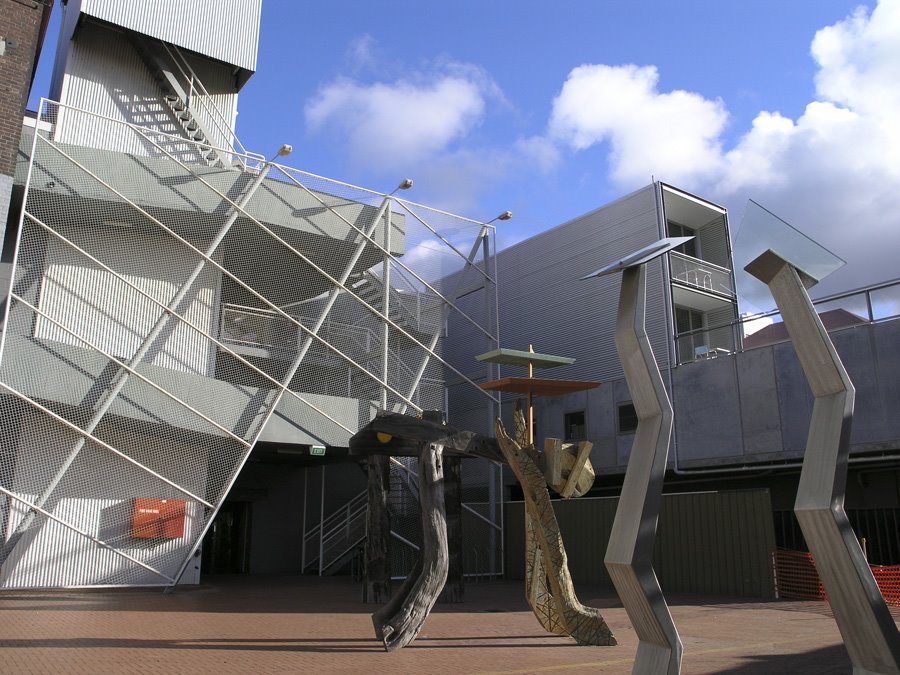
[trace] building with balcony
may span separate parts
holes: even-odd
[[[765,489],[773,540],[790,544],[796,533],[789,510],[812,401],[789,343],[780,342],[778,327],[745,344],[739,318],[726,209],[671,185],[657,182],[496,254],[493,227],[403,199],[311,175],[245,150],[233,130],[239,93],[256,66],[260,0],[159,1],[157,13],[121,0],[68,1],[49,101],[27,119],[18,148],[0,275],[4,296],[0,378],[0,587],[142,585],[197,581],[201,572],[324,573],[341,567],[365,537],[365,473],[347,454],[347,440],[380,409],[411,412],[440,408],[455,427],[490,433],[498,410],[508,420],[515,399],[485,393],[478,384],[520,371],[482,364],[474,357],[502,345],[573,357],[576,363],[553,370],[553,377],[601,380],[600,388],[536,402],[536,436],[592,441],[597,497],[614,496],[622,483],[636,420],[613,341],[619,288],[616,277],[580,281],[582,276],[664,236],[694,236],[686,245],[649,264],[647,283],[647,331],[676,411],[666,491]],[[844,310],[861,319],[835,325],[834,340],[858,389],[848,502],[852,520],[883,532],[900,522],[900,443],[898,329],[899,284],[895,282],[822,302],[823,311]],[[463,462],[463,564],[466,575],[515,573],[502,501],[516,493],[513,477],[481,459]],[[394,575],[404,575],[416,553],[417,521],[415,462],[391,461]],[[886,552],[881,562],[900,562],[900,539],[868,535]]]
[[[585,275],[665,236],[694,236],[688,243],[647,265],[646,329],[675,411],[665,492],[672,493],[751,491],[765,502],[736,520],[762,524],[747,548],[765,572],[772,545],[803,549],[805,545],[792,510],[813,400],[792,346],[775,310],[761,318],[774,323],[745,339],[745,321],[739,318],[728,217],[725,209],[670,185],[656,183],[497,253],[500,325],[504,346],[575,358],[575,363],[552,369],[550,377],[602,381],[597,389],[535,401],[535,437],[592,441],[591,460],[598,477],[586,503],[578,500],[563,506],[567,544],[589,556],[603,556],[603,533],[590,528],[596,546],[583,539],[590,518],[603,512],[602,500],[617,496],[627,466],[637,421],[614,343],[619,290],[617,277],[580,280]],[[856,410],[850,442],[851,452],[846,508],[858,536],[866,540],[873,564],[900,564],[900,500],[900,418],[896,392],[900,366],[900,353],[896,348],[900,283],[895,281],[813,300],[856,387]],[[732,525],[707,532],[708,538],[690,528],[714,516],[700,510],[679,521],[685,543],[694,537],[723,546],[715,559],[731,561],[729,551],[747,534]],[[522,504],[518,485],[507,475],[507,574],[523,574],[517,557],[524,548],[518,533]],[[455,397],[451,387],[450,414],[474,427],[487,424],[477,402],[466,391]],[[677,591],[704,591],[678,563],[693,554],[681,551],[661,571]],[[447,345],[457,362],[474,364],[473,350],[465,346],[466,327],[450,322]],[[516,396],[504,395],[501,408],[508,428]],[[610,584],[601,567],[583,573],[591,583]],[[500,376],[524,375],[521,368],[501,366]],[[772,588],[771,573],[753,592]],[[679,547],[669,533],[664,546]],[[739,561],[727,574],[741,574]],[[482,375],[470,364],[472,379]]]
[[[618,301],[618,282],[614,277],[580,282],[582,276],[665,236],[691,236],[695,238],[649,266],[647,286],[647,332],[661,369],[666,372],[678,364],[736,351],[741,346],[730,325],[738,316],[726,209],[670,185],[658,182],[497,253],[497,267],[502,280],[499,293],[500,324],[505,346],[523,350],[531,343],[537,351],[573,357],[576,363],[554,369],[552,377],[598,380],[605,384],[598,389],[536,402],[538,437],[589,438],[595,445],[593,461],[600,466],[624,468],[631,438],[622,439],[619,432],[628,424],[630,401],[613,339]],[[465,418],[474,428],[482,428],[486,417],[476,409],[480,402],[468,395],[450,398],[453,419]],[[458,327],[464,337],[458,339],[452,323],[449,332],[455,360],[476,363],[472,354],[455,351],[465,349],[467,327]],[[513,400],[508,398],[503,409],[508,415]],[[506,367],[503,375],[518,374]],[[472,378],[482,374],[472,369]]]

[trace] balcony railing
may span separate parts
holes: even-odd
[[[775,310],[744,316],[737,320],[683,332],[675,336],[678,365],[725,355],[743,350],[743,338],[753,333],[746,326],[775,323],[782,321],[779,311]],[[812,302],[818,314],[841,309],[858,318],[860,322],[848,326],[900,319],[900,278],[889,281],[816,299]]]
[[[226,303],[221,308],[220,331],[219,337],[224,344],[237,349],[261,350],[264,357],[288,359],[296,353],[307,334],[283,316],[271,310]],[[382,337],[371,328],[327,319],[317,334],[329,346],[324,357],[326,364],[337,365],[342,362],[337,353],[343,354],[362,364],[370,373],[379,370],[384,351]],[[434,407],[438,402],[443,408],[445,396],[445,381],[432,377],[422,377],[418,386],[412,394],[413,400]],[[387,352],[389,377],[398,382],[411,382],[416,377],[414,371],[399,354],[389,348]],[[304,326],[311,329],[315,322],[312,318],[291,314],[293,318]],[[354,369],[347,366],[348,397],[352,397]]]
[[[672,279],[688,286],[715,293],[733,297],[735,293],[730,270],[712,263],[672,251],[669,255]]]

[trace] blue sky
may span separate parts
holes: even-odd
[[[285,141],[296,148],[289,163],[307,171],[388,192],[407,175],[416,181],[407,198],[486,221],[507,208],[516,216],[499,227],[501,243],[509,244],[588,211],[649,183],[653,176],[728,206],[734,233],[750,197],[848,260],[848,265],[820,286],[820,295],[898,276],[896,259],[900,238],[900,0],[757,0],[749,3],[714,0],[564,0],[553,3],[530,0],[390,0],[307,2],[264,0],[258,69],[241,94],[237,133],[247,148],[270,155]],[[33,94],[44,93],[55,39],[51,34]]]

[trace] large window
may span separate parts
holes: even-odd
[[[698,244],[696,236],[696,231],[683,225],[669,221],[668,224],[669,237],[696,237],[688,241],[673,250],[678,252],[695,258],[699,258],[698,251]]]

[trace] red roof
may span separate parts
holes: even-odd
[[[777,322],[769,325],[743,338],[743,349],[754,348],[790,340],[786,327],[783,322]],[[826,330],[830,331],[846,327],[867,323],[867,320],[843,309],[835,309],[820,313],[819,316]]]

